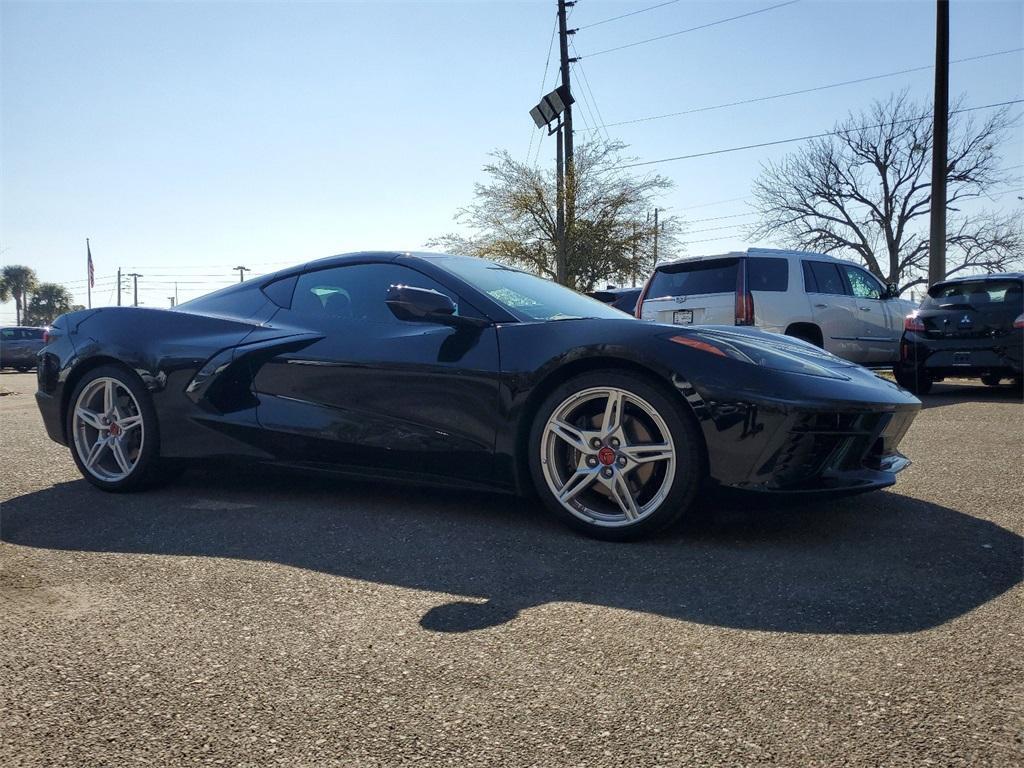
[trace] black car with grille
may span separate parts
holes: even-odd
[[[960,278],[937,283],[930,288],[919,309],[906,317],[900,348],[900,361],[895,370],[897,381],[912,392],[926,395],[934,382],[948,377],[979,378],[987,385],[996,386],[1008,378],[1020,386],[1024,353],[1024,273],[1007,273]]]

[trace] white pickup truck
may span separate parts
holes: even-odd
[[[855,263],[812,252],[752,248],[747,251],[684,259],[656,266],[637,304],[637,317],[665,323],[688,324],[745,325],[800,338],[851,361],[870,366],[883,366],[897,363],[905,316],[916,308],[915,303],[898,298],[894,286],[886,286],[865,269]]]

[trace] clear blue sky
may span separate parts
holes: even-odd
[[[539,135],[527,113],[538,97],[554,19],[554,2],[301,3],[2,3],[1,263],[28,263],[45,280],[67,282],[84,304],[85,237],[90,236],[98,279],[93,304],[112,303],[115,269],[143,272],[141,301],[165,307],[177,278],[182,301],[231,280],[237,263],[262,271],[334,253],[369,248],[420,248],[429,237],[452,229],[452,213],[469,199],[489,151],[504,147],[522,158]],[[933,2],[804,2],[699,31],[599,56],[593,52],[776,4],[780,2],[684,2],[579,31],[574,40],[601,116],[608,123],[927,65],[933,61]],[[819,132],[876,97],[904,87],[923,99],[930,98],[931,71],[760,103],[608,129],[645,160]],[[794,148],[790,145],[657,165],[678,184],[663,206],[693,220],[741,214],[760,163]],[[1024,46],[1024,4],[952,0],[951,59]],[[973,105],[1020,98],[1024,92],[1024,57],[1017,53],[952,66],[951,91]],[[691,255],[747,247],[738,231],[747,218],[692,223],[688,241]],[[569,26],[581,26],[657,3],[579,0]],[[1003,155],[1006,167],[1024,163],[1024,133],[1018,125]],[[590,93],[578,86],[577,130],[588,127]],[[554,141],[544,139],[540,162],[550,162]],[[1016,193],[995,200],[996,208],[1017,205]],[[0,322],[13,320],[13,305],[0,305]]]

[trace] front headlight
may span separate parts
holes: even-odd
[[[669,341],[712,354],[737,360],[745,363],[779,371],[842,380],[850,379],[834,367],[827,367],[825,363],[848,366],[847,362],[809,344],[798,344],[786,337],[780,337],[779,341],[754,338],[737,332],[702,330],[699,335],[668,335],[664,337]],[[823,362],[818,363],[815,358]]]

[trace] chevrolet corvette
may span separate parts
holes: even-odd
[[[890,486],[909,461],[897,450],[921,403],[898,385],[801,340],[735,326],[675,326],[643,321],[539,277],[481,259],[437,254],[374,252],[330,257],[246,281],[170,309],[110,307],[68,313],[54,322],[39,358],[37,400],[49,437],[67,446],[84,479],[106,491],[138,490],[167,479],[190,460],[243,460],[353,475],[511,492],[538,498],[564,522],[589,535],[615,540],[636,539],[666,527],[686,512],[705,488],[715,485],[762,493],[828,494],[862,492]]]

